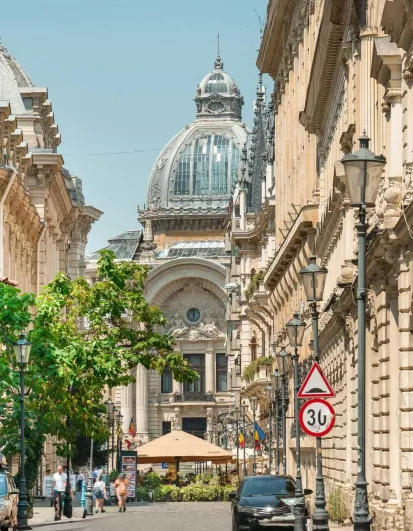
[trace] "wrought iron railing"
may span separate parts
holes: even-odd
[[[182,394],[176,391],[173,396],[173,402],[177,403],[180,402],[215,402],[215,398],[213,394],[208,392],[207,393],[203,392],[187,392]]]

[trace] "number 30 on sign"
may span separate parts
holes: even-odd
[[[333,407],[329,403],[324,400],[319,398],[311,399],[303,405],[300,410],[299,417],[300,424],[302,428],[308,435],[316,437],[322,437],[329,433],[335,424],[335,413]]]

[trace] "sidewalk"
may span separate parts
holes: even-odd
[[[71,519],[67,519],[66,517],[62,515],[62,520],[55,522],[54,519],[54,507],[34,507],[34,513],[33,518],[29,520],[29,525],[34,528],[39,526],[52,525],[67,524],[73,522],[83,521],[83,507],[73,507],[73,515]],[[118,506],[111,506],[105,507],[105,514],[100,513],[92,515],[94,519],[97,518],[104,517],[106,513],[114,513],[118,512]]]

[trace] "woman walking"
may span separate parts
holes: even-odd
[[[103,478],[102,474],[99,474],[96,482],[95,482],[93,490],[94,490],[94,494],[96,502],[96,508],[95,513],[99,513],[99,507],[102,513],[106,512],[105,511],[103,507],[104,505],[104,501],[106,497],[106,488],[104,480],[103,482]]]
[[[118,498],[119,506],[119,512],[126,512],[126,508],[127,488],[130,482],[126,478],[126,473],[121,473],[115,482],[114,486]]]

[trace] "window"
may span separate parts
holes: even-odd
[[[251,360],[252,361],[256,360],[257,356],[257,341],[255,337],[252,337],[250,344]]]
[[[216,386],[217,392],[223,392],[227,391],[227,379],[228,367],[226,354],[216,354]]]
[[[6,495],[8,490],[7,487],[7,481],[6,474],[4,473],[0,473],[0,497],[2,497]]]
[[[171,371],[169,367],[165,368],[161,375],[161,393],[172,393],[172,375]]]
[[[219,73],[214,73],[209,78],[205,88],[205,93],[226,93],[228,90],[227,85],[225,81],[225,79],[223,75]]]
[[[22,98],[24,106],[26,110],[32,110],[33,108],[33,99],[30,97],[24,97]]]
[[[194,150],[193,179],[193,195],[209,195],[209,162],[210,152],[211,136],[203,137],[196,140]]]
[[[190,165],[191,161],[192,145],[189,145],[185,150],[178,165],[178,167],[175,185],[175,195],[189,195],[190,185]]]
[[[243,485],[242,489],[241,496],[252,496],[289,495],[293,494],[295,491],[295,485],[293,481],[287,478],[275,477],[256,477],[247,478]]]
[[[196,354],[187,354],[183,356],[189,363],[192,368],[197,371],[199,375],[199,379],[191,383],[187,382],[184,383],[184,393],[205,392],[205,356]]]
[[[171,432],[171,422],[169,421],[165,421],[163,422],[162,423],[162,435],[165,435]]]
[[[212,158],[212,180],[211,191],[212,195],[223,195],[227,194],[229,158],[229,139],[222,136],[214,136],[214,142]]]
[[[240,153],[233,140],[229,137],[212,134],[196,138],[186,147],[177,164],[174,190],[174,194],[178,196],[189,195],[225,195],[229,194],[232,183],[236,181],[240,160]]]

